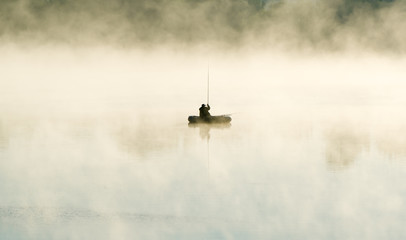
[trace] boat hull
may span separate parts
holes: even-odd
[[[202,118],[198,116],[189,116],[188,119],[189,123],[198,123],[215,124],[219,124],[230,123],[231,121],[232,120],[230,116],[224,115],[220,115],[222,116],[212,116],[208,118]]]

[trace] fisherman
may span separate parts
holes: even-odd
[[[204,119],[207,120],[209,120],[211,117],[210,112],[209,114],[210,107],[208,103],[206,108],[206,105],[204,104],[203,103],[199,109],[199,116]]]

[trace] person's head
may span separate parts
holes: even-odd
[[[205,104],[202,104],[201,107],[205,107]]]

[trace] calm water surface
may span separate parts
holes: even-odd
[[[235,114],[232,126],[188,126],[184,119],[171,116],[163,123],[159,115],[108,117],[71,116],[67,119],[53,116],[46,118],[32,116],[4,117],[1,122],[0,149],[0,189],[2,196],[0,202],[0,232],[3,239],[87,239],[144,238],[171,239],[239,239],[256,238],[295,239],[311,238],[322,239],[397,239],[405,237],[402,223],[406,217],[405,203],[406,189],[404,182],[406,151],[406,125],[381,125],[375,122],[359,122],[359,119],[348,120],[323,121],[321,116],[315,119],[304,117],[300,119],[291,113],[272,111],[277,114],[255,118],[242,114]]]
[[[26,99],[15,90],[0,98],[2,112],[0,121],[0,239],[405,239],[404,223],[406,219],[406,185],[403,180],[406,173],[406,115],[401,101],[396,101],[396,95],[389,101],[376,90],[361,95],[358,87],[342,88],[355,91],[355,95],[329,88],[321,91],[301,89],[302,94],[291,87],[270,88],[271,94],[259,87],[245,96],[238,91],[224,99],[217,95],[217,102],[212,103],[212,114],[236,111],[231,126],[188,126],[186,116],[196,114],[201,101],[190,103],[184,100],[191,97],[190,92],[178,89],[173,93],[165,92],[165,85],[156,92],[147,84],[147,93],[137,89],[127,90],[125,78],[118,83],[119,93],[97,95],[76,93],[77,99],[68,94],[59,96],[66,88],[59,89],[34,86],[25,91],[42,89],[42,94],[36,93]],[[284,96],[291,96],[293,103],[288,104],[276,101]],[[97,86],[99,93],[109,87]],[[356,100],[347,97],[356,95]],[[389,89],[395,92],[396,86]]]

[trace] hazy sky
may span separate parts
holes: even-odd
[[[3,0],[0,4],[0,43],[5,44],[13,44],[33,46],[55,44],[78,46],[109,45],[121,48],[146,48],[167,47],[177,49],[207,47],[218,49],[250,48],[259,49],[265,48],[289,50],[319,50],[324,51],[363,50],[380,52],[401,53],[405,51],[406,24],[404,20],[406,15],[406,1],[374,0],[333,0],[329,1],[313,0],[292,0],[268,1],[261,7],[259,1],[247,0],[102,0]]]
[[[211,239],[221,230],[227,238],[238,236],[298,239],[309,236],[327,239],[405,239],[402,222],[406,215],[404,176],[406,133],[405,93],[406,0],[269,0],[262,3],[258,0],[0,0],[0,224],[0,236],[28,239],[82,238],[123,239],[137,236],[160,239],[164,236],[198,236]],[[233,113],[232,127],[206,129],[187,126],[188,115],[199,115],[198,107],[207,101],[207,71],[208,61],[210,65],[210,112],[214,115]]]

